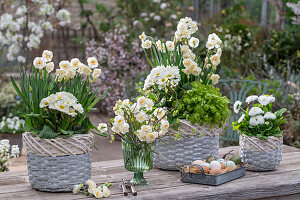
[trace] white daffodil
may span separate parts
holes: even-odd
[[[103,186],[102,188],[103,196],[104,197],[106,198],[110,196],[111,194],[111,192],[107,186]]]
[[[68,70],[72,67],[71,66],[69,61],[60,61],[59,65],[60,69],[67,70]]]
[[[70,64],[71,62],[71,66],[74,68],[72,69],[76,69],[75,70],[79,68],[79,66],[80,60],[77,58],[73,58],[72,60],[71,58]]]
[[[153,43],[149,40],[143,40],[142,43],[142,48],[146,49],[150,49],[152,44]]]
[[[46,64],[46,71],[49,73],[53,71],[54,67],[54,63],[52,62],[50,62]]]
[[[188,43],[191,48],[194,48],[198,47],[199,43],[199,39],[195,38],[196,37],[191,37],[188,42]]]
[[[73,194],[78,194],[79,193],[81,188],[82,188],[80,184],[76,185],[75,185],[72,191]]]
[[[98,67],[98,62],[96,58],[94,57],[90,57],[87,59],[88,65],[89,67],[93,69],[94,68]]]
[[[167,41],[166,44],[168,52],[169,51],[174,51],[174,42],[172,41]]]
[[[239,113],[239,112],[241,108],[242,102],[240,101],[236,101],[234,104],[234,111],[235,113]]]
[[[198,76],[201,72],[201,68],[199,67],[195,67],[193,71],[192,70],[192,74],[195,76]]]
[[[51,61],[53,57],[53,53],[52,52],[48,50],[44,50],[42,54],[43,59],[44,57],[45,62],[50,62]]]
[[[140,96],[137,100],[137,104],[138,106],[144,108],[142,107],[146,107],[147,103],[147,98],[143,96],[141,98]]]
[[[141,32],[143,33],[139,36],[140,40],[144,41],[147,37],[145,34],[145,32]]]
[[[220,61],[220,56],[217,54],[216,54],[210,57],[210,59],[211,63],[215,66],[218,66],[219,65],[221,60]]]
[[[97,129],[101,132],[99,133],[103,133],[107,131],[108,129],[108,128],[106,123],[100,123],[97,128],[99,128]]]
[[[215,41],[211,40],[208,40],[206,43],[206,48],[210,50],[214,48],[215,46]]]
[[[34,67],[38,69],[42,69],[46,66],[46,62],[45,62],[44,58],[40,57],[36,57],[33,62]]]
[[[212,76],[211,74],[210,80],[211,78],[212,82],[214,85],[218,83],[218,81],[220,78],[221,77],[217,74],[213,74]]]

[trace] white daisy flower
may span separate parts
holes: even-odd
[[[241,108],[242,102],[240,101],[236,101],[234,104],[234,111],[235,113],[239,113],[239,112]]]
[[[264,114],[263,110],[261,108],[257,107],[252,107],[249,112],[249,116],[253,116],[252,117],[257,115]]]
[[[265,122],[265,120],[263,116],[261,115],[258,115],[251,117],[249,121],[250,125],[252,126],[256,126],[260,124],[263,125]]]
[[[246,115],[244,114],[239,118],[238,123],[241,123],[244,119]]]
[[[252,96],[248,96],[246,99],[246,103],[249,104],[252,102],[257,100],[258,98],[258,96],[256,95],[250,95]]]
[[[275,114],[274,114],[270,112],[266,112],[264,115],[264,118],[267,119],[276,119],[276,118]]]

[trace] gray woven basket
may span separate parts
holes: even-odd
[[[53,192],[57,192],[72,191],[75,184],[83,183],[90,179],[91,179],[91,153],[72,156],[60,156],[56,157],[44,156],[40,156],[33,154],[27,154],[27,163],[28,169],[29,181],[33,188],[42,191]]]
[[[241,134],[240,139],[240,154],[247,170],[256,171],[268,171],[275,170],[279,165],[282,158],[282,136],[281,138],[275,137],[269,137],[268,140],[262,140],[255,137],[249,137]]]
[[[166,170],[179,170],[182,166],[191,164],[195,160],[205,160],[209,156],[215,156],[217,159],[219,155],[219,133],[222,129],[217,129],[215,128],[211,130],[206,126],[192,125],[185,120],[181,120],[180,130],[182,138],[178,140],[174,141],[174,136],[165,136],[160,139],[162,140],[157,140],[156,147],[156,152],[154,164],[158,168]],[[198,136],[203,133],[202,137]]]
[[[29,181],[33,188],[41,191],[54,192],[72,191],[75,184],[83,183],[91,178],[91,153],[93,142],[93,136],[91,133],[74,135],[71,137],[58,137],[54,139],[42,139],[35,135],[28,133],[23,133],[23,139],[24,147],[26,151],[26,155],[28,170]]]

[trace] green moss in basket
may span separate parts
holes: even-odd
[[[193,124],[197,123],[197,124],[201,125],[206,124],[211,126],[211,127],[215,126],[222,127],[228,116],[230,116],[230,111],[228,106],[229,100],[228,98],[224,96],[220,93],[218,88],[215,88],[211,85],[204,85],[198,82],[192,82],[192,89],[187,92],[182,101],[179,105],[178,108],[179,113],[179,117],[185,118]]]

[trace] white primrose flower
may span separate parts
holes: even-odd
[[[275,101],[275,97],[267,95],[262,95],[258,97],[258,101],[262,106],[263,104],[263,106],[274,102]]]
[[[263,110],[261,108],[257,107],[252,107],[249,112],[249,116],[253,117],[254,116],[262,114],[264,114]]]
[[[46,64],[46,71],[49,73],[53,71],[54,67],[54,63],[52,62],[50,62]]]
[[[212,76],[211,74],[210,80],[211,78],[212,82],[214,85],[218,83],[218,81],[220,78],[221,77],[217,74],[213,74]]]
[[[174,51],[174,42],[172,41],[167,41],[166,44],[168,52],[169,51]]]
[[[74,195],[79,193],[81,188],[81,186],[79,183],[78,185],[74,185],[74,187],[72,191],[72,192]]]
[[[239,118],[238,123],[241,123],[244,119],[246,115],[244,114]]]
[[[194,48],[198,47],[199,43],[199,39],[195,38],[196,37],[191,37],[188,42],[188,43],[191,48]]]
[[[140,40],[144,41],[147,37],[145,34],[145,32],[141,32],[143,33],[139,36]]]
[[[45,64],[45,60],[41,57],[36,57],[33,62],[34,67],[38,69],[43,69],[44,68],[46,63]]]
[[[249,104],[252,102],[257,100],[258,98],[258,96],[256,95],[250,95],[252,96],[248,96],[246,99],[246,103]]]
[[[242,102],[240,101],[236,101],[234,104],[234,111],[235,113],[239,113],[239,112],[241,108]]]
[[[75,104],[77,105],[73,106],[75,110],[79,112],[81,115],[84,111],[84,110],[81,104]]]
[[[90,68],[94,68],[98,67],[98,62],[96,58],[94,57],[90,57],[87,59],[88,65]]]
[[[251,126],[256,126],[260,124],[263,125],[265,122],[265,120],[263,116],[261,115],[257,115],[252,117],[251,117],[249,122]]]
[[[42,56],[46,62],[50,62],[51,61],[53,57],[53,53],[52,52],[48,50],[44,50],[42,54]]]
[[[266,112],[264,115],[264,119],[276,119],[276,117],[273,113],[269,112]]]

